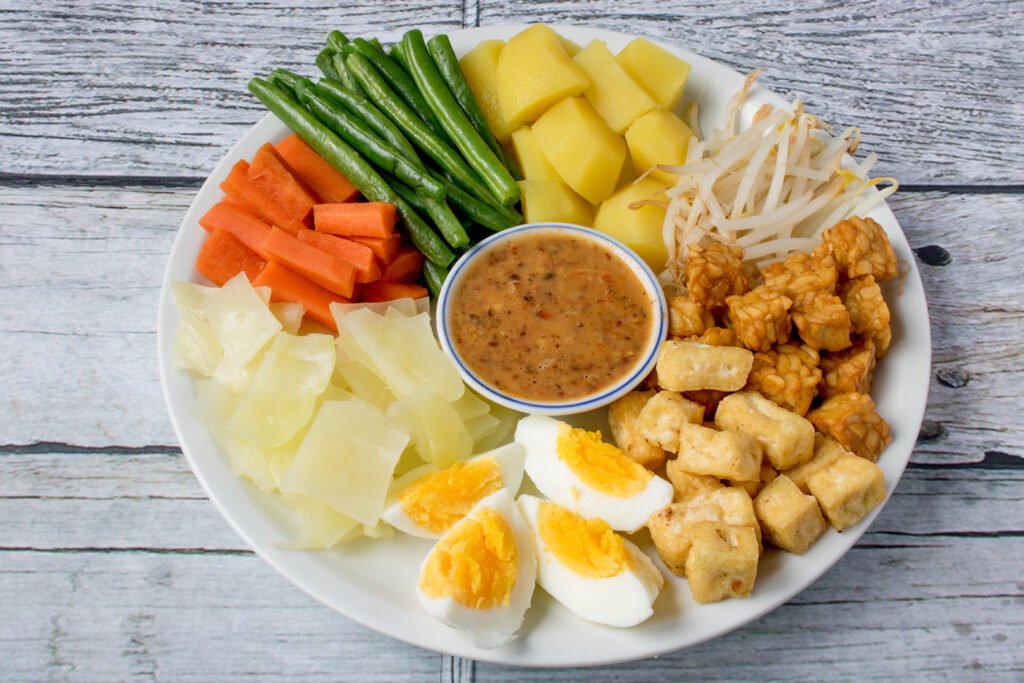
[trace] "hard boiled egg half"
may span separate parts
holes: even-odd
[[[468,513],[479,501],[503,488],[508,488],[513,495],[519,488],[523,477],[524,459],[522,446],[512,443],[440,470],[428,465],[413,470],[399,478],[392,487],[393,495],[382,516],[384,520],[396,528],[409,534],[427,538],[438,538]]]
[[[599,517],[616,530],[631,532],[643,527],[650,515],[672,502],[673,488],[669,482],[655,475],[613,445],[602,441],[600,432],[589,432],[546,416],[532,415],[521,419],[517,426],[514,440],[525,449],[525,470],[538,489],[549,499],[588,518]]]
[[[620,627],[630,627],[645,621],[653,612],[652,606],[664,582],[663,577],[648,556],[632,543],[613,531],[605,521],[598,518],[587,519],[555,503],[524,494],[517,501],[523,515],[534,532],[538,562],[538,582],[544,590],[578,616],[597,623]]]
[[[536,564],[534,538],[506,487],[479,501],[476,506],[441,537],[422,563],[417,586],[417,597],[428,613],[455,628],[466,631],[477,646],[486,648],[497,647],[513,639],[531,602],[536,580]]]

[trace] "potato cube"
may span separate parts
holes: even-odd
[[[687,62],[659,46],[644,38],[636,38],[618,53],[617,59],[624,68],[655,100],[663,108],[672,109],[678,101],[684,89],[691,67]]]
[[[620,240],[634,251],[656,272],[661,272],[667,260],[667,251],[662,236],[662,228],[666,210],[661,206],[645,205],[635,209],[630,207],[635,202],[664,199],[665,185],[652,178],[646,178],[635,183],[627,184],[599,204],[593,223],[594,229]]]
[[[597,204],[612,195],[627,155],[624,139],[611,130],[586,99],[569,97],[562,100],[543,113],[533,126],[533,131],[547,159],[566,183],[575,191],[592,204]]]
[[[883,471],[871,461],[855,456],[843,456],[808,479],[808,486],[811,494],[816,498],[831,525],[841,531],[855,524],[884,500],[886,491]]]
[[[850,346],[851,321],[849,313],[843,303],[837,296],[824,292],[809,292],[800,296],[795,300],[792,312],[792,320],[802,340],[811,348],[830,351],[840,351]]]
[[[755,512],[767,540],[783,550],[797,554],[803,554],[825,531],[826,525],[814,496],[806,495],[785,475],[779,475],[763,488],[754,501]]]
[[[723,346],[712,346],[696,342],[669,340],[662,345],[657,363],[658,382],[663,388],[674,391],[692,391],[706,389],[725,391],[737,391],[745,385],[753,362],[753,353],[746,349]]]
[[[855,454],[875,462],[883,450],[892,440],[889,424],[878,414],[874,403],[869,395],[857,393],[844,393],[827,398],[822,405],[808,414],[807,418],[816,428],[832,437],[843,446]]]
[[[825,398],[844,393],[856,392],[866,394],[870,393],[873,372],[876,366],[875,345],[871,340],[861,340],[846,350],[834,353],[825,353],[821,355],[821,364],[822,380],[819,386],[819,393]]]
[[[765,285],[793,299],[809,292],[822,292],[831,294],[835,292],[838,276],[836,261],[826,246],[821,245],[810,252],[797,252],[792,254],[783,261],[762,267],[761,271]]]
[[[751,593],[756,577],[760,551],[753,529],[749,527],[737,527],[711,522],[703,522],[695,525],[691,531],[692,543],[684,568],[693,598],[697,603],[710,603],[733,597],[747,597]]]
[[[681,467],[695,474],[706,474],[732,480],[746,481],[758,478],[762,459],[762,450],[756,439],[746,434],[734,431],[719,431],[695,424],[683,423],[678,426],[678,462]]]
[[[511,135],[511,144],[513,157],[523,179],[527,181],[537,180],[562,182],[561,177],[546,158],[531,128],[526,125],[514,131]]]
[[[793,302],[788,297],[762,285],[745,294],[729,296],[726,300],[731,327],[740,341],[748,348],[753,350],[768,351],[774,344],[784,342],[789,339],[792,327],[790,312]]]
[[[767,459],[763,459],[761,465],[759,479],[750,481],[729,480],[729,485],[742,489],[748,493],[752,498],[758,495],[764,487],[778,476],[778,472],[771,465]]]
[[[724,485],[719,478],[709,475],[703,475],[695,474],[685,471],[677,458],[667,461],[666,468],[666,476],[672,484],[674,489],[674,501],[678,502],[693,497],[699,493],[723,487]]]
[[[645,114],[636,119],[625,133],[625,137],[630,154],[638,171],[642,173],[654,168],[649,176],[667,184],[674,184],[678,177],[654,166],[659,165],[681,165],[685,163],[690,139],[695,135],[680,118],[669,110],[656,110]]]
[[[645,404],[655,395],[655,391],[633,391],[614,401],[608,408],[608,422],[613,439],[620,449],[639,463],[651,469],[657,469],[664,462],[665,454],[663,449],[644,438],[638,429],[637,420]]]
[[[779,406],[755,392],[738,392],[723,399],[716,410],[715,423],[722,429],[733,430],[750,435],[759,442],[773,467],[778,470],[784,470],[807,461],[813,456],[814,428],[808,420]],[[731,477],[738,479],[752,479],[755,477]]]
[[[756,353],[750,374],[745,389],[758,392],[779,405],[799,415],[805,415],[817,394],[822,374],[818,367],[819,355],[815,349],[792,342],[776,345],[773,349]]]
[[[498,98],[497,67],[499,57],[505,45],[504,40],[488,40],[480,43],[459,60],[461,70],[482,111],[490,129],[498,141],[505,143],[517,125],[505,120]]]
[[[822,236],[823,244],[832,252],[840,271],[846,278],[853,279],[868,275],[873,276],[876,281],[883,281],[898,275],[898,260],[885,232],[879,224],[870,218],[851,217],[842,221],[825,231]]]
[[[616,60],[604,41],[593,40],[573,57],[573,61],[581,68],[590,80],[590,85],[583,93],[612,130],[619,134],[623,134],[635,120],[656,108],[657,104]]]
[[[814,439],[814,452],[812,458],[808,461],[789,469],[784,472],[803,493],[809,493],[807,482],[811,476],[827,467],[843,456],[853,454],[829,436],[816,431]]]
[[[497,96],[504,119],[513,125],[534,121],[559,101],[580,95],[590,84],[584,72],[571,59],[555,31],[544,24],[535,24],[512,37],[500,52],[495,71]]]
[[[750,288],[743,262],[743,252],[741,248],[714,241],[705,246],[698,244],[689,244],[687,248],[687,257],[684,269],[688,292],[692,300],[709,307],[724,306],[728,297],[745,293]]]
[[[592,222],[593,212],[592,206],[561,181],[531,180],[519,181],[523,212],[526,222],[564,222],[589,227]]]
[[[644,439],[665,449],[674,451],[679,445],[679,425],[683,423],[701,424],[703,420],[704,407],[683,397],[678,392],[660,391],[647,401],[641,410],[636,420],[636,430]]]
[[[714,327],[715,321],[712,313],[704,306],[691,300],[686,296],[676,296],[668,298],[669,324],[669,337],[682,338],[701,335],[709,328]]]

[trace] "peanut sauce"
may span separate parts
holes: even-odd
[[[639,278],[620,257],[594,241],[570,235],[548,233],[513,238],[484,254],[468,266],[453,296],[448,325],[458,354],[480,380],[509,396],[535,401],[558,402],[587,396],[615,383],[634,367],[651,337],[652,304]]]

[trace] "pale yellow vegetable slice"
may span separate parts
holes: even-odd
[[[490,411],[490,405],[485,401],[469,390],[465,390],[462,396],[450,404],[461,419],[465,421],[475,417],[488,414]]]
[[[289,302],[279,302],[268,304],[271,311],[281,324],[284,331],[290,334],[297,334],[301,325],[304,314],[304,308],[302,304]]]
[[[409,435],[399,429],[379,409],[364,401],[358,400],[328,401],[321,406],[294,459],[281,482],[281,489],[283,493],[304,495],[328,506],[366,525],[375,525],[380,517],[395,466],[409,441]]]
[[[247,441],[226,428],[226,424],[241,398],[215,379],[197,383],[197,397],[192,413],[200,423],[204,425],[227,456],[233,473],[250,480],[261,490],[273,490],[276,486],[276,482],[270,472],[271,452]]]
[[[223,351],[211,324],[189,311],[181,311],[174,341],[173,355],[175,366],[182,369],[195,371],[204,377],[212,377],[223,359]]]
[[[471,455],[473,441],[464,422],[452,406],[444,401],[430,385],[422,385],[416,391],[393,404],[387,410],[387,416],[409,433],[417,451],[424,460],[442,469]]]
[[[341,542],[362,533],[362,526],[355,520],[314,499],[305,496],[292,494],[285,497],[287,504],[301,516],[301,535],[291,547],[298,549],[328,549]]]
[[[205,317],[204,304],[209,294],[217,291],[217,287],[209,287],[185,281],[172,281],[171,286],[171,293],[177,309],[182,312],[186,312]]]
[[[283,327],[250,284],[245,275],[241,273],[207,296],[203,305],[205,317],[210,323],[225,354],[214,376],[232,386],[237,386],[237,381],[246,375],[243,369]]]
[[[501,421],[495,416],[488,414],[484,414],[469,419],[465,421],[465,427],[471,438],[474,443],[479,441],[501,426]]]
[[[499,425],[479,440],[475,445],[475,451],[479,453],[488,451],[508,443],[519,420],[523,415],[502,406],[491,404],[491,415],[499,419]]]

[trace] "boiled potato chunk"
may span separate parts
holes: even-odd
[[[575,57],[576,54],[580,52],[581,46],[574,42],[563,36],[559,35],[559,39],[567,54],[571,57]]]
[[[522,194],[523,214],[527,223],[548,222],[559,222],[570,223],[590,227],[593,217],[593,207],[560,180],[525,180],[519,182]]]
[[[653,206],[645,206],[635,209],[630,208],[631,203],[639,201],[659,198],[664,199],[664,185],[655,179],[646,178],[631,185],[628,185],[602,203],[598,209],[593,225],[595,229],[618,239],[632,249],[657,273],[664,268],[667,258],[667,252],[662,236],[662,227],[666,210]]]
[[[561,178],[544,155],[531,128],[524,126],[513,132],[511,136],[512,151],[517,165],[524,180],[561,181]]]
[[[548,26],[539,24],[531,26],[510,39],[499,55],[496,72],[498,98],[504,118],[512,124],[520,124],[534,121],[554,104],[565,98],[580,95],[590,84],[585,74],[570,58],[557,33]]]
[[[670,109],[676,105],[683,91],[691,68],[690,64],[659,46],[644,38],[640,37],[635,39],[620,52],[617,58],[622,67],[649,93],[660,106]]]
[[[459,64],[468,84],[479,104],[489,128],[498,141],[504,143],[516,126],[506,121],[502,114],[502,110],[498,98],[496,73],[499,56],[506,43],[502,40],[488,40],[482,42],[460,59]]]
[[[533,131],[541,148],[548,160],[565,182],[576,192],[592,204],[597,204],[611,195],[614,190],[628,152],[623,138],[610,129],[591,104],[584,98],[565,98],[542,115],[533,126]]]
[[[685,162],[689,141],[694,135],[690,128],[678,117],[668,110],[657,110],[648,113],[637,119],[630,127],[625,136],[631,157],[638,171],[642,173],[659,164],[666,165],[679,165]],[[676,176],[656,168],[650,175],[663,183],[674,183]]]
[[[593,40],[574,57],[573,61],[582,68],[592,83],[583,93],[613,131],[619,134],[623,134],[637,118],[653,110],[657,105],[654,100],[626,71],[619,63],[603,41]]]

